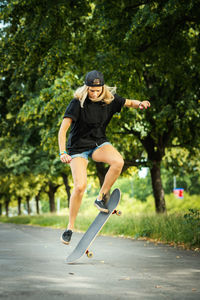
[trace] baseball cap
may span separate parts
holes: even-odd
[[[88,72],[86,75],[85,80],[85,84],[88,86],[93,86],[91,87],[99,86],[103,86],[104,84],[104,78],[102,73],[96,70],[95,70]]]

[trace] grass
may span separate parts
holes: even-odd
[[[102,234],[135,238],[140,238],[151,239],[162,242],[177,245],[181,245],[185,248],[193,249],[200,248],[200,220],[194,215],[198,212],[196,211],[185,214],[173,214],[169,215],[141,214],[136,216],[133,214],[124,214],[120,217],[115,215],[106,223],[101,232]],[[2,222],[8,223],[23,224],[45,226],[62,229],[66,228],[67,220],[67,216],[46,214],[45,215],[31,216],[1,217],[0,220]],[[86,231],[89,226],[93,221],[96,214],[95,210],[95,215],[84,212],[81,211],[76,221],[76,231]]]
[[[151,239],[165,243],[180,245],[183,247],[191,249],[196,249],[200,248],[200,205],[199,196],[190,196],[186,194],[184,199],[177,199],[172,195],[167,195],[166,198],[167,209],[168,213],[165,215],[156,215],[152,196],[149,197],[146,202],[142,202],[130,197],[126,194],[122,194],[121,200],[118,209],[122,210],[122,217],[112,216],[102,229],[101,234],[134,238],[138,238]],[[32,225],[47,226],[63,229],[66,228],[68,220],[68,210],[66,207],[60,215],[52,214],[48,214],[28,216],[0,217],[0,222]],[[94,197],[89,198],[86,194],[83,200],[76,222],[75,227],[77,231],[85,232],[93,221],[97,214],[97,211],[93,204]]]

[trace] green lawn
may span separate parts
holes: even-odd
[[[101,234],[127,237],[134,238],[147,238],[166,243],[172,243],[175,245],[181,245],[187,248],[193,249],[200,248],[200,204],[199,197],[197,196],[190,197],[186,195],[185,199],[177,199],[172,195],[166,197],[166,201],[168,212],[166,215],[159,215],[155,214],[153,200],[151,196],[144,202],[139,201],[132,199],[127,195],[123,193],[120,203],[119,208],[122,212],[122,216],[113,215],[102,229]],[[0,217],[0,222],[45,226],[63,229],[66,228],[68,220],[68,210],[66,207],[60,215],[52,214],[47,214],[28,216],[4,217],[6,216]],[[85,196],[79,213],[76,222],[75,227],[77,231],[86,231],[89,226],[93,221],[97,213],[97,209],[93,206],[94,199]]]
[[[199,216],[196,211],[193,212],[188,212],[188,215],[178,214],[164,215],[164,216],[152,214],[146,215],[123,214],[121,217],[113,215],[108,221],[101,231],[102,234],[127,237],[136,238],[148,238],[168,243],[172,243],[176,245],[183,245],[187,248],[200,248],[200,235]],[[44,214],[46,215],[34,216],[19,216],[7,218],[8,217],[1,217],[0,221],[19,224],[23,224],[45,226],[64,229],[66,226],[68,217],[61,215],[56,215]],[[95,216],[90,214],[80,213],[76,221],[76,231],[86,231],[89,226],[93,221]]]

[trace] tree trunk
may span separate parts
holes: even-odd
[[[26,197],[27,209],[28,214],[29,216],[31,212],[30,205],[30,197],[28,194]]]
[[[156,212],[159,213],[166,213],[166,207],[164,195],[164,190],[162,184],[161,174],[160,169],[160,162],[158,161],[153,161],[153,164],[151,168],[150,169],[152,183],[153,191],[155,202]]]
[[[11,201],[7,200],[5,202],[6,216],[9,217],[9,202]]]
[[[70,188],[68,180],[68,177],[65,173],[61,173],[61,177],[62,176],[66,191],[68,199],[68,209],[69,207],[70,201],[71,191],[70,193],[71,188]]]
[[[57,190],[60,185],[54,185],[54,183],[50,181],[49,180],[48,186],[49,184],[49,191],[47,192],[49,197],[49,202],[50,212],[56,212],[55,201],[55,194]]]
[[[55,206],[55,197],[54,193],[52,189],[50,189],[49,193],[48,191],[49,199],[49,204],[50,212],[52,212],[52,213],[56,211]]]
[[[169,135],[164,136],[166,137],[160,137],[156,144],[154,139],[150,136],[147,136],[144,140],[140,140],[146,150],[148,154],[148,160],[151,164],[150,169],[152,185],[153,193],[154,194],[155,208],[157,213],[166,213],[166,207],[164,195],[164,190],[162,185],[161,172],[160,168],[161,162],[165,154],[165,146],[167,142]]]
[[[2,203],[0,203],[0,216],[2,216]]]
[[[17,199],[18,201],[18,215],[21,215],[21,203],[22,197],[20,196],[19,195]]]
[[[39,205],[40,192],[36,195],[35,199],[36,203],[36,211],[38,215],[40,214]]]

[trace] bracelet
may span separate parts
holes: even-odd
[[[62,151],[59,153],[59,157],[60,156],[63,154],[67,154],[67,152],[66,151]]]
[[[138,108],[141,108],[139,107],[143,104],[142,103],[141,101],[138,105]]]
[[[140,102],[138,106],[139,109],[142,104],[142,102]]]

